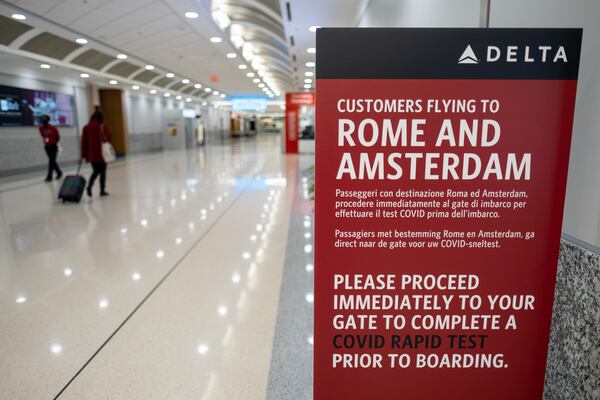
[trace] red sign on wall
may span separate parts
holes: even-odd
[[[315,400],[390,399],[430,400],[497,399],[542,399],[576,89],[581,29],[323,29],[317,31],[317,97],[315,267]]]
[[[299,93],[286,93],[286,126],[285,131],[286,135],[285,140],[285,153],[291,154],[298,153],[298,144],[300,124],[299,118],[300,106],[310,106],[314,105],[315,99],[314,93],[310,92]]]

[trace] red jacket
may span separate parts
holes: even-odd
[[[88,124],[84,126],[81,139],[81,157],[88,162],[104,162],[102,155],[102,142],[107,141],[112,143],[112,134],[106,125],[99,123],[97,119],[92,119]]]
[[[53,145],[57,144],[60,139],[60,135],[58,130],[55,126],[48,124],[48,126],[40,125],[39,128],[39,132],[44,141],[44,145]]]

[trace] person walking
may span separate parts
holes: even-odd
[[[91,117],[89,123],[84,126],[81,139],[81,157],[92,165],[93,171],[89,179],[88,185],[86,189],[88,196],[92,197],[92,188],[97,177],[100,177],[100,196],[107,196],[106,185],[106,171],[107,165],[102,156],[102,143],[107,142],[112,143],[112,135],[109,129],[104,123],[104,117],[102,112],[96,111]]]
[[[56,172],[56,180],[60,179],[62,176],[62,172],[56,160],[58,152],[58,143],[60,139],[60,135],[58,129],[54,126],[50,124],[50,117],[47,115],[43,115],[41,119],[42,123],[39,127],[39,132],[44,142],[45,151],[48,157],[48,166],[47,175],[45,181],[48,182],[52,180],[53,172]]]

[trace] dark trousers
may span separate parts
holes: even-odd
[[[45,150],[47,154],[49,160],[48,165],[47,179],[51,181],[53,173],[55,171],[57,175],[61,175],[62,173],[56,161],[58,150],[58,146],[55,144],[45,144]]]
[[[106,170],[107,164],[104,162],[92,162],[93,173],[90,177],[88,187],[92,188],[95,181],[98,176],[100,176],[100,186],[101,192],[105,192],[106,178]]]

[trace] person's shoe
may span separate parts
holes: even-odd
[[[60,180],[63,174],[62,171],[58,173],[55,179],[58,180]]]
[[[109,194],[109,193],[105,191],[101,191],[100,196],[108,196]]]
[[[53,179],[48,177],[43,181],[47,182],[51,182],[52,180]]]
[[[91,197],[92,197],[92,187],[90,186],[88,186],[86,190],[88,196]]]

